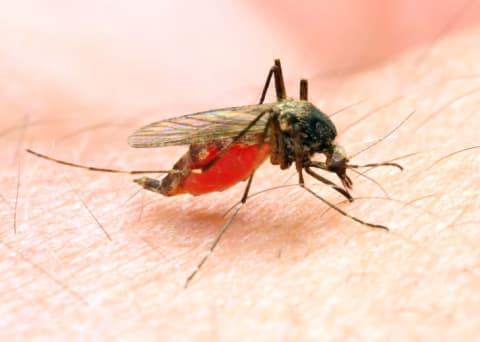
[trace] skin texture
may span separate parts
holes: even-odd
[[[308,33],[309,24],[298,40],[301,12],[289,11],[288,26],[268,2],[231,8],[217,3],[206,6],[145,3],[145,7],[114,7],[86,2],[79,8],[65,7],[54,1],[32,13],[29,5],[19,2],[2,17],[0,129],[2,144],[0,190],[1,253],[0,292],[1,338],[64,337],[109,338],[259,340],[337,339],[402,340],[474,340],[480,327],[479,216],[479,176],[480,148],[468,150],[433,164],[451,152],[480,144],[478,136],[480,88],[479,28],[467,25],[476,12],[471,9],[450,28],[467,26],[446,38],[445,19],[400,39],[387,36],[372,45],[376,58],[365,57],[361,49],[325,49],[307,44],[324,31]],[[360,218],[389,226],[390,232],[366,228],[334,212],[299,187],[274,190],[250,199],[188,290],[182,286],[225,221],[222,214],[242,196],[243,184],[228,191],[195,198],[187,196],[168,198],[140,191],[130,176],[91,173],[43,161],[22,152],[28,147],[63,159],[101,167],[169,169],[186,148],[136,150],[128,148],[125,138],[140,126],[166,117],[221,107],[256,103],[272,58],[281,56],[289,95],[297,97],[299,77],[310,78],[310,100],[328,114],[350,105],[332,118],[340,133],[339,140],[351,156],[401,124],[397,131],[376,146],[352,158],[355,164],[383,161],[414,152],[422,152],[401,161],[406,170],[380,169],[367,173],[386,188],[391,200],[374,184],[353,174],[354,197],[382,197],[341,204],[341,208]],[[265,162],[254,179],[252,192],[296,181],[294,169],[283,172]],[[349,70],[327,78],[319,76],[345,65],[366,65],[399,50],[403,53],[363,70]],[[307,177],[307,184],[334,203],[342,200],[338,194]],[[366,24],[355,35],[377,32]],[[358,15],[359,8],[345,12],[345,17]],[[216,37],[219,23],[227,25]],[[396,20],[403,24],[401,10]],[[341,54],[345,62],[335,64]]]

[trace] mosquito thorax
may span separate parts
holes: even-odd
[[[286,138],[287,145],[293,145],[293,142],[289,143],[292,138],[293,132],[295,128],[300,131],[302,143],[306,156],[310,156],[316,153],[324,153],[332,150],[332,143],[337,134],[336,128],[331,120],[322,112],[311,103],[303,100],[286,99],[273,106],[273,111],[279,114],[279,118],[280,128]]]

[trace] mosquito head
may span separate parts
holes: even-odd
[[[350,178],[346,175],[346,170],[349,165],[348,164],[349,158],[348,160],[347,154],[345,150],[342,146],[336,144],[332,144],[332,147],[330,152],[326,154],[326,166],[328,171],[336,173],[344,185],[345,189],[350,188],[351,190],[353,184]]]
[[[326,161],[323,168],[329,171],[337,174],[341,181],[346,191],[352,188],[353,183],[346,173],[346,169],[370,168],[374,168],[384,166],[394,167],[402,171],[403,167],[397,163],[391,162],[372,163],[361,165],[354,164],[350,164],[345,150],[342,146],[332,143],[328,151],[329,152],[325,152],[326,157]]]

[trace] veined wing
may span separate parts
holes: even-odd
[[[253,105],[227,108],[191,114],[183,116],[167,119],[150,124],[137,130],[133,135],[129,137],[128,142],[132,147],[140,148],[179,145],[202,144],[215,140],[219,140],[236,137],[245,127],[261,113],[270,111],[275,103],[267,103],[269,104]],[[265,115],[248,131],[241,141],[246,143],[250,142],[255,143],[257,135],[263,133],[269,115]]]

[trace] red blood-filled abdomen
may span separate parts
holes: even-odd
[[[162,180],[161,191],[165,196],[170,196],[187,193],[194,195],[201,195],[211,192],[222,191],[234,185],[239,182],[247,179],[252,173],[266,158],[270,154],[271,146],[268,144],[248,145],[239,143],[235,144],[218,160],[209,169],[202,173],[190,173],[189,170],[196,169],[200,169],[216,156],[221,149],[228,144],[228,141],[215,141],[204,145],[194,144],[190,146],[189,150],[174,166],[173,170],[182,170],[186,172],[171,172]]]

